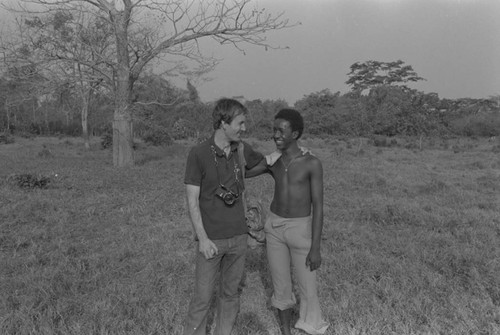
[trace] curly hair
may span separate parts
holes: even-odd
[[[238,101],[233,99],[226,98],[222,98],[217,101],[212,114],[213,124],[213,128],[216,130],[220,128],[222,121],[229,124],[235,117],[241,114],[247,114],[248,112],[247,108]]]
[[[276,114],[274,119],[283,119],[287,121],[289,121],[292,131],[297,131],[298,135],[297,139],[299,139],[301,136],[303,132],[304,128],[304,123],[302,115],[296,110],[287,108],[286,109],[282,109]]]

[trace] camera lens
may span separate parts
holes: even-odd
[[[233,205],[236,199],[231,193],[226,193],[228,194],[225,194],[223,199],[226,204],[229,205]]]

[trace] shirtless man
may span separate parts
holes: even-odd
[[[274,197],[270,207],[270,212],[265,226],[267,254],[274,290],[271,300],[272,305],[278,309],[279,320],[283,335],[290,335],[291,308],[297,303],[292,290],[291,265],[294,267],[299,289],[300,301],[299,319],[294,326],[310,334],[323,334],[329,325],[322,316],[317,294],[316,271],[321,265],[320,245],[323,222],[323,173],[321,161],[315,156],[303,153],[296,142],[301,136],[304,128],[303,119],[299,112],[292,109],[283,109],[276,114],[273,128],[275,145],[282,155],[274,164],[263,167],[260,165],[247,173],[251,176],[267,172],[271,174],[275,181]]]

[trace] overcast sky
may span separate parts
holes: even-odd
[[[211,101],[223,96],[243,96],[247,99],[284,99],[292,104],[305,95],[325,89],[346,94],[349,89],[346,84],[350,65],[368,60],[393,61],[400,59],[413,68],[426,81],[409,85],[425,92],[437,92],[441,98],[484,98],[500,94],[500,0],[255,0],[253,4],[272,13],[284,12],[291,22],[301,22],[298,26],[283,30],[268,32],[267,37],[270,44],[290,48],[279,50],[265,50],[261,47],[245,45],[245,54],[230,46],[222,46],[209,39],[202,40],[202,52],[222,60],[217,68],[208,75],[210,81],[196,83],[202,100]],[[0,0],[3,4],[12,0]],[[185,87],[185,80],[180,84]]]
[[[232,48],[205,42],[204,51],[224,60],[210,75],[211,81],[199,84],[198,89],[203,100],[208,101],[224,96],[243,96],[248,99],[284,99],[292,104],[307,94],[327,88],[334,92],[346,93],[349,89],[345,84],[350,65],[358,61],[374,60],[385,61],[403,60],[427,81],[409,86],[427,92],[437,92],[441,98],[483,98],[500,93],[500,0],[258,0],[259,5],[273,12],[284,11],[291,21],[301,21],[301,26],[273,32],[268,35],[269,42],[275,45],[288,46],[286,50],[266,50],[255,47],[246,47],[246,56]]]

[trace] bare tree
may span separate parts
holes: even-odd
[[[293,26],[281,13],[274,15],[252,5],[252,0],[208,0],[204,1],[192,0],[20,0],[20,6],[16,9],[24,14],[45,11],[62,11],[70,13],[91,13],[107,21],[112,30],[114,38],[111,47],[111,56],[99,60],[106,64],[111,71],[105,76],[112,88],[114,101],[113,142],[113,161],[115,166],[128,166],[134,163],[132,144],[132,99],[131,94],[134,83],[145,68],[154,59],[164,59],[167,55],[171,60],[179,56],[198,62],[202,67],[213,66],[217,61],[203,56],[198,43],[201,38],[211,37],[221,44],[230,44],[241,50],[241,44],[252,44],[271,48],[264,37],[267,31],[285,28]],[[101,62],[97,68],[93,63],[82,64],[101,72],[103,68]]]
[[[28,77],[24,81],[38,88],[34,97],[37,101],[53,102],[60,93],[69,89],[79,101],[83,136],[86,149],[90,147],[87,121],[91,97],[95,90],[99,88],[109,72],[103,59],[110,58],[109,41],[113,35],[111,29],[107,27],[107,22],[85,12],[69,12],[61,9],[44,15],[38,15],[32,13],[28,16],[18,17],[15,21],[15,34],[11,34],[10,38],[2,40],[0,46],[2,53],[2,65],[4,76],[10,74],[16,69],[30,67],[32,73],[45,80],[42,86]],[[71,115],[71,110],[66,110],[64,114]],[[18,82],[23,78],[16,77]]]
[[[22,45],[16,47],[16,54],[20,56],[16,62],[12,63],[7,60],[3,42],[0,49],[3,61],[0,64],[0,68],[3,72],[1,91],[0,95],[3,101],[3,107],[6,118],[6,129],[10,131],[10,126],[16,124],[20,121],[26,126],[26,123],[36,124],[38,108],[38,97],[44,95],[47,79],[39,73],[37,64],[21,60],[30,51]],[[45,118],[45,125],[48,124],[47,118]],[[27,116],[31,113],[31,117]]]

